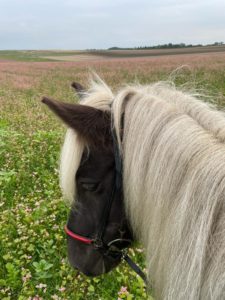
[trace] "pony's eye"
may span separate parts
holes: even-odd
[[[98,187],[98,183],[81,183],[82,186],[85,190],[90,191],[95,191],[97,188]]]

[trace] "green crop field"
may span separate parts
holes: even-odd
[[[68,264],[66,249],[66,239],[63,229],[69,209],[63,201],[58,182],[58,165],[60,150],[66,128],[41,104],[40,99],[44,96],[49,96],[61,100],[72,102],[76,102],[77,98],[70,86],[71,82],[75,80],[86,86],[89,70],[94,70],[115,90],[129,82],[138,82],[145,84],[160,80],[173,80],[176,85],[188,89],[194,89],[209,96],[207,100],[212,101],[222,109],[225,104],[225,53],[188,54],[147,58],[128,58],[109,60],[101,60],[70,62],[56,62],[44,61],[39,57],[49,55],[49,53],[33,53],[11,52],[0,53],[0,236],[0,299],[5,300],[76,299],[94,300],[129,299],[141,300],[147,298],[142,280],[124,263],[108,274],[95,278],[89,278],[72,269]],[[140,244],[135,246],[129,253],[141,267],[145,268],[144,254]],[[69,51],[65,55],[72,55]]]
[[[21,51],[17,50],[0,50],[0,61],[3,60],[3,61],[7,60],[20,61],[41,62],[48,61],[52,61],[54,60],[48,57],[55,56],[57,61],[57,57],[64,56],[73,55],[77,55],[83,52],[78,51],[47,51],[43,50],[41,51],[25,50]]]

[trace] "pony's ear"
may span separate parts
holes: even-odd
[[[106,112],[89,106],[77,104],[73,104],[61,102],[50,98],[44,97],[41,101],[48,106],[56,115],[62,119],[64,123],[75,130],[81,137],[85,139],[87,143],[97,147],[99,144],[107,146],[111,140],[110,130],[111,126],[111,117],[109,112]]]
[[[71,87],[73,87],[78,95],[78,96],[82,98],[82,97],[86,90],[85,87],[83,87],[80,83],[74,82],[72,82]]]

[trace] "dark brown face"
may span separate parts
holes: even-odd
[[[96,149],[90,149],[89,153],[85,152],[83,156],[81,164],[76,174],[77,196],[74,207],[70,211],[68,222],[68,227],[74,232],[80,235],[94,239],[97,235],[101,227],[105,212],[105,208],[110,200],[115,183],[115,162],[113,153],[109,150],[103,151]],[[91,245],[87,245],[68,236],[68,248],[69,260],[72,266],[80,270],[85,274],[91,276],[96,276],[109,271],[120,263],[120,256],[108,256],[103,252],[96,249]],[[127,226],[124,211],[122,195],[122,191],[117,191],[114,195],[108,218],[103,235],[103,241],[106,245],[110,242],[117,239],[132,239]],[[121,248],[128,245],[126,243],[121,243],[117,245]]]
[[[115,165],[115,161],[111,131],[111,119],[110,114],[89,106],[84,105],[63,103],[52,99],[43,98],[43,102],[52,110],[70,127],[75,130],[88,147],[88,151],[84,151],[82,159],[74,180],[76,187],[76,198],[70,212],[67,225],[71,231],[82,236],[93,239],[99,234],[99,230],[106,213],[107,218],[104,226],[103,241],[105,245],[114,240],[121,239],[131,240],[132,238],[127,223],[124,210],[122,189],[116,190],[112,198],[112,192],[115,186],[116,174]],[[116,255],[106,255],[106,253],[90,245],[81,242],[68,236],[68,249],[69,261],[73,267],[80,270],[85,274],[89,276],[96,276],[108,272],[120,263],[120,256]],[[121,242],[115,246],[121,249],[129,245],[126,243]],[[113,202],[107,212],[106,208],[110,200]],[[81,86],[76,84],[72,86],[77,89],[81,90]]]

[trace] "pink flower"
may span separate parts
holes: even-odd
[[[126,293],[127,291],[127,287],[124,287],[122,286],[120,291],[123,293]]]
[[[63,287],[59,288],[60,293],[61,292],[63,292],[67,289],[64,287]]]
[[[129,293],[127,290],[127,287],[122,286],[119,292],[118,293],[119,296],[126,295],[130,294]]]
[[[26,282],[32,277],[31,274],[28,273],[28,274],[22,277],[23,282]]]
[[[32,212],[32,209],[28,207],[26,207],[25,210],[27,213]]]

